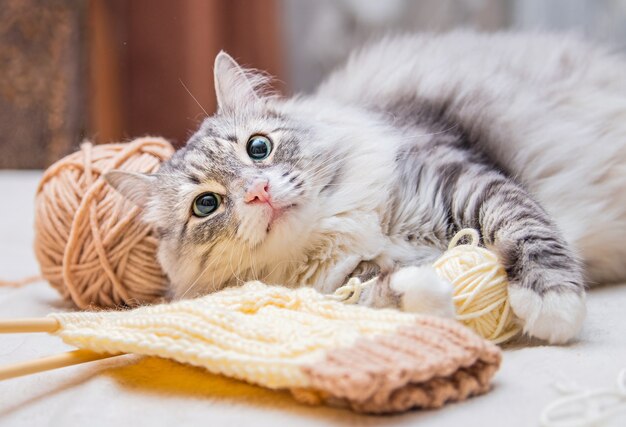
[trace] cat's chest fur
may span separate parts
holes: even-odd
[[[447,189],[450,173],[446,168],[452,156],[456,162],[464,156],[451,146],[454,137],[442,136],[435,138],[423,136],[414,140],[406,140],[395,147],[393,160],[388,166],[392,172],[384,185],[386,196],[381,204],[368,210],[366,202],[361,210],[356,210],[343,216],[328,219],[326,225],[330,233],[321,232],[314,250],[308,252],[307,257],[293,279],[295,283],[312,284],[322,292],[332,292],[352,276],[369,277],[382,271],[387,271],[398,267],[432,262],[445,250],[448,238],[454,226],[451,222]],[[379,191],[364,189],[366,200],[368,191]],[[424,134],[424,129],[418,129],[420,135]]]

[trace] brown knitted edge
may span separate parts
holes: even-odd
[[[297,400],[311,404],[326,403],[335,406],[346,406],[358,412],[384,414],[404,411],[414,408],[438,408],[447,402],[464,400],[471,396],[487,392],[490,388],[490,381],[501,363],[501,353],[498,347],[481,338],[465,327],[452,320],[424,317],[418,319],[417,324],[399,327],[395,333],[371,338],[362,338],[349,347],[337,349],[327,352],[324,361],[302,368],[311,381],[311,387],[306,389],[291,389],[292,393]]]

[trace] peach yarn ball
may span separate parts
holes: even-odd
[[[105,182],[102,175],[113,169],[146,173],[155,172],[163,161],[172,156],[174,150],[169,142],[161,138],[145,137],[126,143],[100,145],[82,144],[80,150],[56,162],[45,172],[37,190],[35,218],[35,237],[34,248],[43,276],[65,299],[70,300],[79,308],[132,306],[153,301],[163,296],[167,286],[167,280],[156,259],[157,240],[149,226],[139,220],[140,208],[124,198]]]

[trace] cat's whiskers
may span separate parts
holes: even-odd
[[[329,157],[315,166],[316,167],[309,170],[311,171],[307,170],[308,166],[317,158],[313,157],[303,166],[298,168],[303,171],[310,172],[311,178],[316,178],[321,181],[322,181],[328,176],[324,175],[327,171],[331,171],[335,169],[336,163],[336,159],[332,157]],[[303,157],[302,155],[298,160],[294,166],[294,169],[299,164]]]
[[[324,167],[317,169],[311,169],[311,177],[316,179],[321,182],[325,181],[329,176],[332,176],[335,171],[335,163],[330,163],[330,159],[325,165],[324,163],[320,164]]]
[[[254,279],[256,275],[254,263],[252,257],[252,253],[250,248],[248,245],[244,245],[244,250],[247,251],[247,260],[249,265],[249,269],[251,274],[253,278]],[[242,252],[243,253],[243,249]]]
[[[184,88],[187,92],[197,104],[206,115],[208,117],[210,116],[208,112],[206,110],[200,103],[197,99],[191,92],[180,78],[179,77],[179,81]]]
[[[292,164],[288,170],[289,172],[293,171],[296,167],[298,167],[300,163],[304,157],[304,153],[300,153],[298,156],[298,157],[294,163]]]
[[[308,167],[313,161],[317,159],[314,155],[309,160],[306,165],[302,166],[300,166],[300,162],[304,156],[304,153],[302,153],[292,169],[298,166],[300,170],[306,170]],[[331,156],[328,159],[321,163],[323,165],[327,162],[334,160]]]
[[[301,167],[300,163],[304,158],[304,153],[301,153],[296,161],[288,170],[288,174],[289,174],[293,173],[296,168],[299,170],[303,170],[306,168]],[[307,162],[307,167],[309,163],[310,165],[310,160],[308,164]]]
[[[322,181],[327,177],[326,172],[333,170],[335,165],[335,158],[330,157],[319,164],[315,168],[310,171],[312,178],[316,178],[317,180]],[[430,136],[434,136],[447,133],[460,126],[456,123],[443,130],[435,132],[418,133],[406,135],[400,137],[401,140],[413,140],[419,138]],[[304,154],[301,154],[295,163],[288,170],[291,174],[297,167],[301,170],[306,171],[309,165],[316,159],[314,158],[309,159],[305,165],[301,165],[301,163],[304,158]],[[326,184],[326,186],[352,185],[352,183],[343,182],[339,184]],[[418,153],[409,152],[408,155],[417,155]]]
[[[180,299],[184,298],[195,286],[203,275],[208,271],[210,267],[211,267],[219,260],[221,256],[224,252],[226,248],[225,245],[222,250],[219,255],[220,256],[213,257],[212,259],[203,270],[199,273],[194,281],[188,287],[185,291],[179,298]],[[209,249],[211,252],[213,247]]]
[[[333,158],[330,158],[316,166],[318,167],[310,171],[313,178],[315,178],[319,181],[324,181],[328,176],[326,172],[334,170]],[[454,124],[441,131],[429,133],[419,133],[402,136],[400,139],[405,140],[412,140],[418,138],[429,136],[434,136],[446,133],[459,126],[458,124]],[[324,187],[331,186],[343,186],[360,184],[357,182],[351,183],[343,181],[343,182],[336,184],[331,184],[331,183],[324,185]],[[415,152],[409,152],[408,155],[415,155],[420,154]],[[311,163],[312,159],[306,166]]]
[[[233,259],[234,251],[231,250],[230,253],[229,262],[228,264],[231,271],[232,276],[237,280],[237,284],[242,284],[246,282],[240,277],[240,275],[236,273],[240,273],[242,272],[238,269],[235,273],[235,270],[232,263]],[[239,251],[240,255],[239,264],[237,265],[241,266],[243,251]]]
[[[218,275],[213,275],[212,280],[211,286],[209,292],[214,292],[220,290],[220,285],[223,285],[226,277],[227,272],[226,268],[222,268],[220,269],[221,273],[218,280],[217,285],[215,280],[217,276]],[[224,253],[228,246],[224,244],[224,249],[218,258],[222,259],[222,255],[224,255]]]
[[[231,255],[230,258],[232,258],[232,251],[234,239],[234,232],[224,237],[225,241],[223,244],[223,247],[219,255],[214,258],[215,263],[223,261],[226,259],[226,251],[230,251]],[[209,293],[217,291],[221,289],[221,285],[225,284],[226,275],[229,274],[225,264],[220,269],[221,273],[216,284],[217,275],[212,275],[212,279],[210,288],[208,291]],[[231,275],[232,273],[232,267],[231,269]]]
[[[239,269],[239,274],[244,277],[244,279],[238,279],[240,280],[242,284],[246,282],[245,277],[245,274],[246,270],[250,270],[251,267],[249,266],[250,262],[250,258],[246,259],[245,258],[245,250],[249,248],[248,247],[247,245],[243,245],[239,252],[240,253],[239,260],[237,265]],[[246,262],[246,268],[242,268],[244,264],[244,259]]]
[[[318,168],[323,168],[321,169],[316,171],[315,167],[310,171],[311,173],[311,177],[314,178],[318,178],[320,174],[320,172],[324,171],[325,173],[324,167],[325,169],[328,165],[328,169],[330,169],[330,167],[335,165],[334,163],[330,163],[336,160],[331,157],[329,157],[329,158],[323,161],[318,165],[315,166]],[[315,159],[316,158],[311,158],[304,167],[300,167],[300,170],[304,171],[309,172],[307,168]]]
[[[286,263],[292,264],[296,263],[300,263],[299,261],[295,260],[283,260],[275,264],[274,268],[265,275],[262,279],[260,280],[264,282],[267,278],[267,277],[271,276],[278,267]],[[285,283],[282,285],[290,285],[286,283]]]
[[[318,165],[312,171],[312,176],[320,180],[322,180],[327,177],[323,174],[330,170],[333,170],[335,165],[335,158],[330,157]],[[420,133],[405,135],[399,138],[402,140],[412,140],[418,138],[429,136],[434,136],[447,133],[460,125],[456,124],[456,123],[441,131],[428,133]],[[307,164],[299,169],[306,170],[309,165],[316,159],[312,157]],[[416,155],[419,153],[406,153],[412,155]],[[295,163],[299,165],[299,163],[302,157]],[[342,182],[341,185],[345,185]]]
[[[219,286],[223,284],[225,279],[226,273],[226,268],[220,268],[221,273],[219,280],[216,285],[215,278],[216,280],[216,275],[212,275],[212,279],[210,288],[210,292],[213,292],[219,290]],[[215,258],[215,262],[223,260],[223,256],[227,249],[232,245],[228,244],[224,244],[222,250],[219,255]],[[226,237],[228,243],[232,241],[232,234]]]
[[[248,247],[249,254],[251,267],[253,275],[254,280],[258,280],[258,272],[261,271],[257,269],[258,265],[256,265],[256,257],[254,257],[252,253],[252,248]]]
[[[208,263],[206,267],[196,276],[196,278],[178,298],[179,299],[183,299],[198,282],[211,265],[211,263]]]

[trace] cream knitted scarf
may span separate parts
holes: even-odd
[[[138,308],[132,311],[52,314],[61,326],[56,333],[67,343],[81,348],[103,353],[132,353],[162,357],[205,368],[210,371],[273,389],[288,388],[299,401],[347,406],[357,411],[375,413],[397,412],[417,407],[431,408],[489,391],[491,378],[500,365],[501,354],[498,348],[453,320],[343,304],[325,297],[310,288],[290,289],[252,282],[193,300]]]

